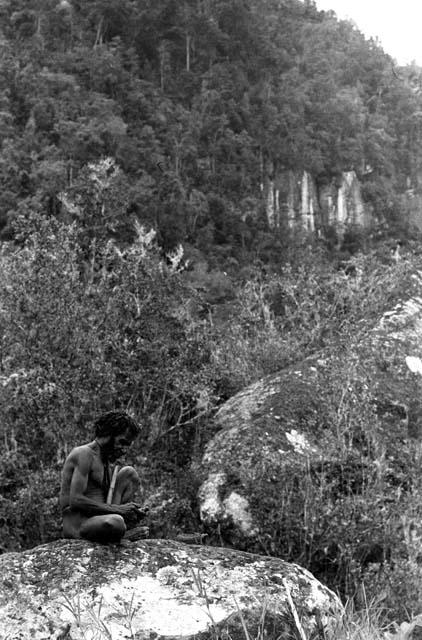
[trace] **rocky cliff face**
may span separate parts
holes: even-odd
[[[122,546],[101,546],[82,541],[61,540],[25,552],[4,554],[0,559],[0,639],[5,640],[49,640],[109,638],[116,640],[126,639],[195,638],[204,640],[225,637],[241,640],[244,636],[243,623],[252,637],[258,637],[258,628],[268,640],[284,637],[296,637],[297,630],[293,610],[297,612],[304,630],[315,638],[324,638],[323,629],[330,621],[332,614],[341,610],[338,598],[304,569],[281,560],[218,548],[195,546],[164,540],[147,540]]]
[[[360,183],[354,171],[345,172],[337,179],[332,179],[317,183],[315,179],[307,172],[300,173],[289,171],[277,173],[273,170],[272,175],[263,186],[265,190],[267,218],[269,224],[273,229],[285,224],[292,229],[300,229],[310,233],[317,231],[323,226],[332,225],[336,227],[341,235],[348,226],[355,226],[367,227],[370,222],[370,214],[365,208],[362,198]]]

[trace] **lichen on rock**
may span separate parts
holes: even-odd
[[[292,630],[294,623],[285,588],[287,583],[305,629],[314,632],[342,607],[335,595],[322,585],[306,570],[280,560],[222,548],[189,546],[175,541],[159,540],[146,540],[124,546],[103,546],[81,541],[66,541],[62,540],[24,552],[4,554],[0,559],[0,638],[11,640],[50,640],[65,637],[75,640],[107,637],[119,640],[126,638],[215,638],[216,634],[240,639],[242,628],[238,607],[252,629],[259,624],[265,603],[266,627],[273,629],[275,639],[285,630]]]
[[[324,420],[323,412],[318,412],[315,397],[315,387],[325,363],[318,365],[311,362],[294,366],[284,371],[256,382],[227,401],[219,410],[215,418],[215,423],[218,429],[216,435],[207,443],[198,473],[204,478],[198,494],[201,521],[211,530],[227,531],[226,540],[238,545],[237,533],[240,537],[252,539],[259,534],[259,527],[252,511],[250,487],[258,488],[263,479],[279,479],[289,466],[306,467],[310,460],[321,459],[323,451],[318,441],[318,423]]]

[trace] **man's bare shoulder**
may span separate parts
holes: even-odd
[[[89,443],[74,447],[69,454],[66,460],[66,462],[74,463],[91,461],[97,457],[97,453],[96,452]]]

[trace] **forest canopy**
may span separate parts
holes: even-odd
[[[0,223],[3,239],[13,238],[12,222],[17,216],[34,210],[56,217],[77,219],[91,236],[99,228],[124,242],[133,240],[133,220],[156,230],[159,244],[167,251],[181,244],[212,262],[267,260],[281,255],[288,240],[287,229],[270,230],[265,215],[265,180],[277,170],[308,171],[318,183],[338,178],[341,172],[354,170],[362,184],[363,194],[375,221],[393,229],[406,227],[406,213],[401,196],[408,189],[419,189],[421,156],[421,117],[420,70],[415,67],[399,68],[374,40],[367,40],[351,22],[339,21],[333,12],[318,11],[312,0],[88,0],[1,0],[0,11],[2,30],[0,46],[0,135]],[[63,194],[85,190],[88,165],[109,156],[119,168],[108,207],[96,206],[95,197],[86,219],[65,205]]]

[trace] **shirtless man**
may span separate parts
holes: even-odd
[[[94,424],[95,439],[90,443],[74,448],[67,458],[63,467],[60,500],[63,516],[63,533],[65,538],[82,538],[92,541],[104,543],[115,543],[120,541],[128,529],[134,528],[144,514],[133,500],[134,496],[140,485],[139,476],[133,467],[125,466],[118,471],[114,489],[110,489],[113,470],[111,465],[124,455],[139,433],[139,425],[124,412],[113,411],[100,416]]]

